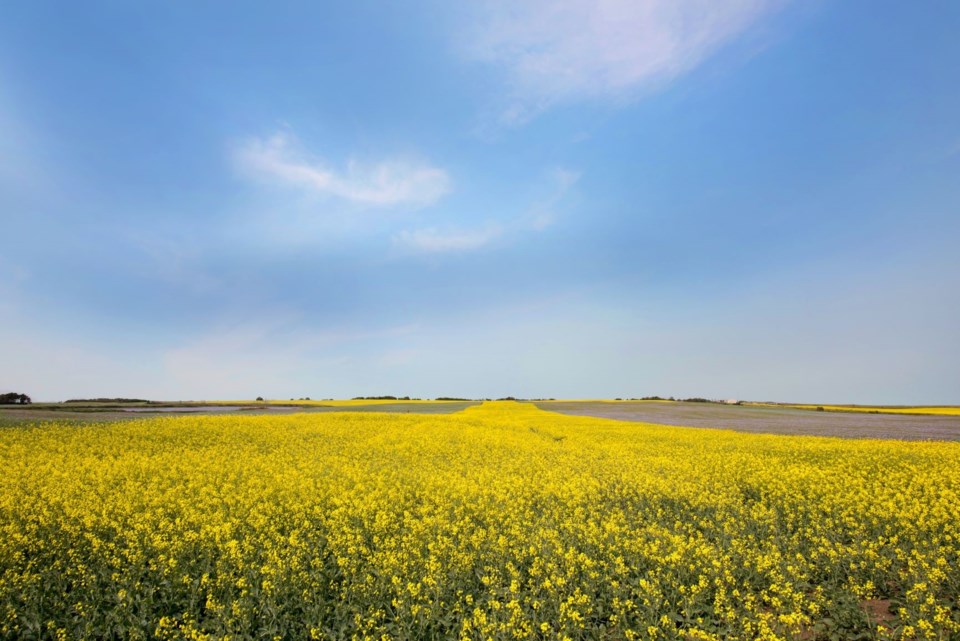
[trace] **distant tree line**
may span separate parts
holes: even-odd
[[[28,395],[14,392],[0,394],[0,404],[30,404],[32,401]]]
[[[672,396],[664,397],[656,395],[627,398],[616,397],[617,401],[627,400],[632,401],[671,401],[697,403],[710,403],[729,404],[725,401],[708,399],[702,397],[676,398]],[[387,395],[378,395],[374,396],[355,396],[351,400],[390,401],[418,401],[423,400],[418,397]],[[89,399],[84,401],[78,400],[73,400],[65,402],[152,402],[139,399]],[[490,401],[490,398],[472,399],[464,397],[438,396],[433,400],[442,401],[452,401],[469,402],[475,400],[481,400]],[[554,401],[556,398],[537,398],[529,399],[510,396],[495,399],[499,401]],[[291,398],[290,400],[310,401],[310,396],[297,399]],[[264,401],[263,397],[257,397],[256,401]],[[739,401],[734,404],[739,405],[743,403]]]
[[[729,405],[742,405],[743,401],[736,401],[736,402],[720,400],[714,400],[701,397],[681,398],[676,398],[672,396],[666,397],[655,396],[646,396],[638,398],[619,398],[613,399],[619,401],[623,400],[636,401],[672,401],[679,402],[702,403],[711,403]]]

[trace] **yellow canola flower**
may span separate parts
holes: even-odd
[[[911,638],[959,638],[960,444],[789,437],[639,424],[554,414],[524,403],[493,402],[442,415],[341,412],[260,416],[178,416],[79,426],[54,423],[0,430],[0,639],[34,638],[227,639],[782,639],[898,633]]]

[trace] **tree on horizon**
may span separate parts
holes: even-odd
[[[11,393],[0,394],[0,404],[29,404],[33,402],[28,395],[14,392],[9,392]]]

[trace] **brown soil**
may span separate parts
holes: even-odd
[[[892,630],[892,622],[897,618],[891,611],[891,607],[892,603],[890,599],[872,599],[861,602],[860,606],[864,611],[872,623],[876,624],[881,631],[886,632]]]

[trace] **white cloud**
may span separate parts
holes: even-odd
[[[447,173],[442,169],[408,159],[390,159],[370,164],[350,160],[344,169],[339,171],[303,150],[291,135],[284,133],[278,133],[266,139],[250,139],[236,151],[235,160],[244,171],[260,179],[276,182],[366,205],[384,206],[405,204],[419,206],[432,204],[450,191],[450,180]]]
[[[501,120],[508,124],[522,123],[557,101],[599,97],[627,97],[644,88],[673,78],[694,68],[720,47],[744,32],[761,18],[784,4],[786,0],[592,0],[570,0],[561,3],[539,0],[518,3],[505,0],[491,0],[481,5],[468,30],[468,53],[476,59],[503,65],[509,70],[515,84],[516,101],[501,114]]]
[[[520,227],[536,231],[540,231],[552,225],[555,221],[554,211],[580,179],[581,172],[560,167],[553,170],[550,174],[550,181],[552,185],[552,191],[545,199],[533,205],[519,224]]]
[[[555,210],[580,178],[580,172],[564,168],[556,168],[548,173],[549,193],[541,200],[535,203],[522,215],[504,223],[490,223],[483,227],[468,229],[450,227],[441,229],[433,227],[410,231],[403,231],[394,236],[394,245],[420,253],[447,253],[473,251],[489,245],[498,240],[528,232],[541,232],[555,223]]]
[[[429,228],[412,231],[401,231],[394,239],[395,244],[415,251],[427,253],[438,253],[475,250],[489,244],[501,236],[503,231],[499,225],[491,225],[484,228],[471,230],[455,229],[440,230],[435,228]]]

